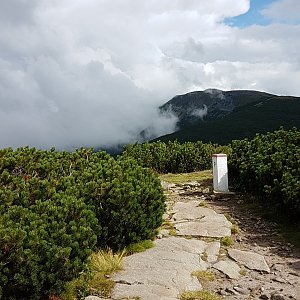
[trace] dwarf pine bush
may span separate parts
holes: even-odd
[[[79,273],[86,270],[88,258],[94,249],[110,247],[117,249],[138,241],[151,238],[156,228],[161,225],[164,208],[164,197],[158,177],[129,158],[114,159],[102,151],[95,153],[89,149],[83,149],[71,152],[44,151],[26,147],[15,150],[9,149],[0,150],[0,288],[0,298],[9,299],[40,299],[52,294],[59,294],[63,289],[66,282],[78,277]]]

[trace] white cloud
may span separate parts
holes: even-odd
[[[300,61],[298,53],[300,27],[296,25],[281,24],[266,26],[254,26],[244,29],[231,28],[221,22],[226,18],[245,13],[249,8],[249,0],[213,0],[209,1],[191,0],[59,0],[36,1],[22,0],[0,1],[0,147],[28,145],[43,147],[56,146],[60,147],[110,145],[134,140],[137,134],[146,127],[153,128],[156,134],[163,134],[173,129],[176,120],[158,117],[156,108],[175,95],[197,89],[216,88],[224,89],[239,88],[254,88],[284,94],[297,94],[298,89]]]
[[[266,17],[276,21],[299,22],[300,22],[300,14],[299,16],[300,8],[300,1],[298,0],[277,0],[269,5],[269,6],[262,11],[262,14]]]

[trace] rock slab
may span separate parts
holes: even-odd
[[[174,206],[174,214],[172,219],[175,223],[175,227],[177,231],[177,235],[182,236],[210,237],[216,238],[220,238],[231,235],[231,228],[232,224],[228,221],[224,215],[218,214],[213,210],[209,208],[199,206],[201,202],[194,200],[196,201],[182,202],[177,202]]]
[[[228,255],[233,259],[239,263],[245,266],[249,269],[266,272],[266,273],[270,273],[270,269],[265,260],[264,256],[261,255],[250,251],[245,251],[234,249],[228,249]]]
[[[232,235],[231,234],[231,223],[226,219],[224,215],[216,214],[214,215],[208,215],[199,220],[189,222],[179,223],[175,225],[177,231],[177,235],[182,236],[186,236],[205,237],[220,238]]]
[[[225,259],[227,260],[220,261],[214,264],[213,267],[223,273],[231,279],[237,279],[241,276],[240,273],[240,267],[233,261],[229,259]]]
[[[216,241],[211,243],[210,243],[205,251],[207,258],[207,262],[212,263],[217,261],[218,259],[219,252],[220,248],[220,241]]]
[[[113,294],[113,299],[119,299],[129,297],[139,296],[142,300],[165,299],[175,299],[185,290],[198,290],[202,288],[200,282],[190,274],[196,270],[207,270],[208,264],[199,258],[208,246],[204,241],[171,237],[165,239],[155,240],[155,247],[142,253],[137,253],[125,258],[124,266],[125,270],[116,274],[113,278],[116,284]]]
[[[196,200],[192,200],[194,201],[184,202],[176,202],[174,206],[172,211],[176,213],[173,216],[173,221],[176,222],[186,221],[200,219],[208,215],[216,215],[217,213],[213,210],[212,209],[200,206],[201,204],[202,203]]]

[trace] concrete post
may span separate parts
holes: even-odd
[[[227,155],[225,154],[213,154],[212,158],[213,168],[213,187],[215,192],[225,192],[223,193],[229,192],[228,187],[228,178],[227,159]]]

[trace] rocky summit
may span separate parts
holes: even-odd
[[[158,108],[162,115],[171,115],[177,118],[177,122],[176,131],[167,135],[158,137],[152,137],[156,140],[167,141],[177,140],[181,142],[192,141],[214,142],[215,143],[225,144],[230,142],[235,139],[252,138],[257,133],[263,133],[276,130],[281,126],[285,128],[300,127],[300,97],[286,96],[280,96],[258,91],[250,90],[239,90],[225,91],[214,89],[209,89],[202,91],[195,91],[185,94],[176,96]]]

